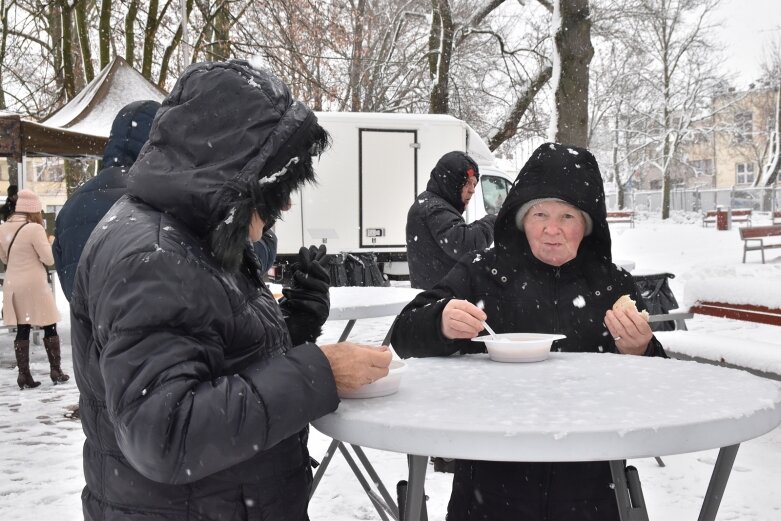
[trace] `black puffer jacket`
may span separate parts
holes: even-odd
[[[465,209],[461,196],[461,192],[468,178],[469,169],[474,177],[479,178],[478,166],[471,157],[462,152],[454,151],[444,155],[433,169],[425,191],[418,196],[408,212],[406,228],[407,253],[411,284],[413,288],[430,289],[453,267],[461,256],[473,250],[481,250],[489,246],[493,240],[493,227],[496,215],[488,215],[470,224],[466,223],[462,215]]]
[[[129,174],[128,191],[90,236],[77,271],[71,307],[74,368],[80,393],[81,417],[86,439],[84,450],[85,489],[82,496],[85,520],[305,520],[311,475],[304,436],[308,422],[336,409],[339,400],[328,361],[314,343],[293,347],[280,308],[258,276],[258,264],[247,240],[250,209],[245,195],[258,183],[258,176],[314,119],[313,112],[291,98],[288,89],[273,76],[262,75],[241,62],[191,65],[158,111],[149,140]],[[244,237],[243,259],[237,272],[223,268],[211,232],[216,228],[229,237]]]
[[[102,170],[94,177],[79,187],[71,196],[57,215],[55,226],[55,239],[52,246],[58,277],[66,299],[70,302],[74,275],[83,249],[92,231],[113,205],[126,191],[126,175],[148,138],[152,122],[161,103],[151,100],[144,100],[130,103],[121,109],[113,121],[109,140],[104,151]]]
[[[553,348],[561,351],[617,353],[616,346],[603,321],[605,313],[622,294],[629,294],[643,307],[630,274],[613,265],[601,176],[595,158],[585,149],[548,143],[538,148],[520,172],[498,216],[495,231],[495,248],[466,255],[436,287],[419,295],[401,314],[394,328],[392,345],[401,357],[443,356],[485,350],[482,343],[448,340],[440,333],[442,310],[450,299],[458,298],[482,305],[495,332],[537,332],[566,334],[567,338],[554,343]],[[608,485],[612,482],[608,463],[507,463],[464,461],[457,464],[448,520],[511,520],[524,519],[553,521],[588,520],[601,521],[617,519],[614,492]],[[594,223],[593,232],[582,240],[576,258],[559,267],[544,264],[533,256],[525,236],[515,225],[515,214],[525,202],[541,198],[560,198],[589,213]],[[665,356],[661,345],[654,337],[649,345],[646,355]]]

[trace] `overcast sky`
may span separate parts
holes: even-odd
[[[723,43],[726,49],[726,65],[730,70],[739,74],[736,82],[738,87],[745,87],[759,76],[763,59],[763,49],[772,39],[781,40],[781,0],[723,0],[713,20],[723,19]]]

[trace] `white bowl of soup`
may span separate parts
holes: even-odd
[[[532,333],[504,333],[495,335],[485,335],[471,339],[477,342],[484,342],[489,356],[492,360],[500,362],[536,362],[546,360],[549,356],[552,343],[556,340],[566,338],[566,335],[556,334]]]

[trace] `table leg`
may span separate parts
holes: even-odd
[[[313,496],[318,485],[324,473],[335,453],[340,442],[337,440],[332,440],[332,441],[315,473],[309,495],[310,501]]]
[[[378,475],[368,459],[360,446],[350,444],[351,446],[375,485],[380,492],[386,504],[393,512],[396,519],[398,519],[399,515],[398,507],[392,497],[389,493]]]
[[[356,321],[356,319],[350,319],[344,329],[338,341],[339,342],[343,342],[346,340],[350,333]]]
[[[404,516],[403,517],[404,521],[423,521],[422,516],[424,496],[424,484],[428,461],[428,456],[408,455],[409,467],[409,475],[407,493]]]
[[[698,521],[714,521],[734,462],[739,448],[740,444],[733,445],[721,448],[714,468],[698,519]]]
[[[384,504],[382,501],[371,488],[371,487],[356,463],[343,444],[338,442],[338,447],[343,456],[361,485],[383,521],[388,521],[388,517],[386,515],[386,510],[393,516],[394,514],[388,505]]]
[[[620,519],[622,521],[647,521],[649,520],[636,470],[634,467],[626,468],[624,460],[614,460],[609,462],[611,471]],[[631,479],[631,483],[627,479]]]

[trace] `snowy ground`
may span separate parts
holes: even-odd
[[[80,423],[63,418],[68,406],[77,403],[75,383],[55,386],[48,379],[46,357],[42,346],[32,347],[32,371],[42,384],[38,389],[21,391],[16,387],[11,335],[4,335],[0,353],[0,518],[20,521],[81,520],[80,493],[84,483],[81,467],[82,433]],[[767,265],[759,264],[758,254],[742,265],[742,246],[736,230],[724,231],[702,228],[695,214],[679,215],[667,222],[640,218],[633,230],[626,225],[613,226],[614,258],[635,261],[635,273],[671,272],[678,276],[670,284],[680,303],[685,300],[685,283],[706,278],[716,284],[724,278],[741,277],[767,282],[762,298],[781,298],[781,257],[769,252]],[[742,444],[720,508],[718,520],[781,520],[781,496],[777,493],[781,463],[781,427],[766,435]],[[630,461],[639,469],[650,516],[653,520],[695,520],[717,455],[716,450],[663,458],[667,467],[659,467],[652,458]],[[310,505],[310,517],[315,521],[371,520],[379,518],[340,454],[333,460]],[[698,316],[689,322],[690,330],[713,332],[735,340],[735,349],[750,350],[752,340],[776,344],[781,352],[781,328]],[[428,511],[431,521],[443,521],[450,488],[450,476],[430,471],[427,476]],[[365,451],[391,492],[398,480],[406,478],[406,459],[401,455],[369,450]],[[350,339],[370,343],[380,343],[390,323],[390,318],[358,321]],[[58,301],[64,320],[58,325],[63,342],[64,366],[72,375],[66,300],[58,293]],[[309,450],[319,460],[331,440],[313,430]],[[335,341],[345,322],[328,323],[321,342]]]

